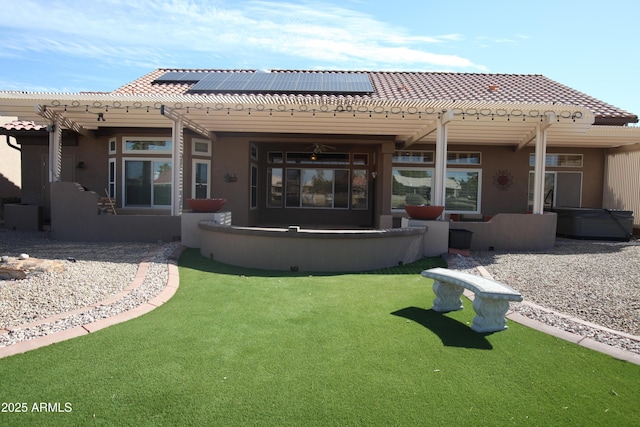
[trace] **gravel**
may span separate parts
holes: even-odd
[[[93,322],[136,307],[158,295],[166,285],[168,274],[167,259],[179,247],[179,243],[166,244],[128,243],[63,242],[50,240],[47,232],[33,233],[24,233],[0,230],[0,256],[16,257],[23,252],[34,258],[64,261],[64,272],[48,272],[30,275],[24,280],[0,280],[0,328],[11,331],[0,336],[0,347]],[[141,286],[133,290],[124,297],[113,303],[92,308],[88,306],[97,304],[125,289],[135,277],[139,265],[146,257],[149,264],[149,269]],[[21,326],[48,318],[54,315],[85,308],[80,313],[65,317],[57,321],[28,327]]]
[[[520,291],[525,299],[522,303],[511,303],[511,309],[522,315],[582,336],[640,354],[640,243],[637,239],[629,242],[611,242],[558,239],[555,247],[547,251],[521,253],[491,252],[473,252],[471,258],[457,257],[456,261],[459,269],[478,274],[477,265],[482,266],[496,280],[504,283]]]
[[[50,240],[47,232],[23,233],[0,229],[0,256],[16,257],[23,252],[35,258],[64,261],[65,271],[37,274],[22,280],[0,280],[0,328],[11,331],[0,336],[0,347],[99,320],[138,306],[156,296],[164,288],[168,276],[167,261],[180,244],[62,242]],[[471,257],[450,257],[452,267],[480,275],[478,266],[482,266],[496,280],[508,284],[522,293],[525,302],[511,304],[511,309],[532,319],[620,348],[640,354],[640,242],[595,242],[558,239],[556,246],[548,251],[520,253],[474,252]],[[20,326],[103,301],[127,287],[133,279],[141,261],[149,256],[150,268],[142,285],[115,303],[97,306],[53,322],[24,328]]]

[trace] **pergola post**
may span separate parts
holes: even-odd
[[[184,131],[182,119],[179,115],[173,123],[172,130],[172,168],[173,176],[171,210],[172,216],[181,216],[183,200],[183,181],[182,177],[183,167],[183,151]]]
[[[56,114],[53,124],[48,127],[49,133],[49,182],[57,182],[61,181],[62,155],[62,120],[60,116]]]
[[[534,173],[534,189],[533,214],[544,214],[545,169],[546,163],[547,128],[541,124],[538,124],[536,128],[535,162]]]
[[[443,113],[437,120],[436,135],[435,169],[432,184],[432,189],[431,204],[438,206],[445,206],[446,197],[447,149],[448,139],[447,132],[448,124],[453,118],[453,111]]]

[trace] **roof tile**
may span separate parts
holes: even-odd
[[[308,98],[333,99],[337,97],[388,100],[454,100],[495,102],[566,104],[586,107],[591,110],[600,122],[606,122],[617,119],[622,123],[637,122],[639,117],[629,112],[621,109],[552,80],[542,75],[530,74],[494,74],[472,73],[420,72],[323,71],[300,70],[271,70],[279,73],[310,72],[319,73],[331,72],[366,73],[370,78],[376,92],[364,95],[321,94],[323,95],[279,93],[243,94],[239,95],[273,96],[308,99]],[[157,69],[117,89],[112,93],[123,94],[188,95],[193,82],[171,82],[153,83],[157,78],[168,72],[208,72],[212,73],[229,72],[256,72],[254,70],[193,69]]]
[[[0,128],[10,131],[16,130],[17,131],[24,131],[35,130],[33,131],[41,130],[46,128],[46,126],[37,124],[31,121],[16,120],[0,125]]]

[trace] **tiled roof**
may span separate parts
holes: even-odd
[[[326,94],[298,94],[276,93],[244,94],[239,95],[292,97],[349,98],[357,98],[387,100],[427,100],[532,103],[565,104],[581,106],[590,109],[595,115],[597,124],[617,124],[634,123],[638,121],[638,116],[540,75],[528,74],[495,74],[428,72],[377,72],[361,71],[369,76],[375,90],[372,94],[358,95]],[[250,73],[256,70],[173,69],[158,69],[112,92],[120,94],[183,95],[189,95],[194,82],[153,82],[167,72],[235,72]],[[325,73],[329,71],[271,70],[278,73],[313,72]],[[210,93],[217,96],[221,93]]]
[[[16,120],[0,125],[0,129],[1,128],[8,131],[33,131],[42,130],[46,128],[46,126],[37,124],[31,121]]]

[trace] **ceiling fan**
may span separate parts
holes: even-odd
[[[319,154],[320,154],[328,150],[335,150],[335,147],[317,143],[314,144],[308,147],[308,149],[312,149],[311,160],[317,160]]]
[[[313,154],[319,154],[329,150],[335,150],[336,148],[332,146],[316,143],[306,148],[308,149],[312,149]]]

